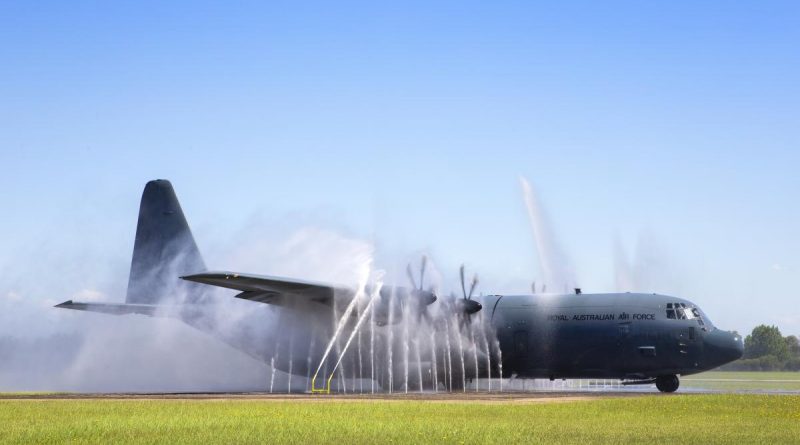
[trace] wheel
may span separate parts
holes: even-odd
[[[679,386],[679,378],[675,375],[664,375],[656,378],[656,386],[659,391],[667,393],[671,393],[676,391]]]

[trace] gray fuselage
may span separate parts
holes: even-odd
[[[522,377],[557,378],[608,378],[639,379],[668,374],[687,375],[714,368],[741,357],[743,349],[741,336],[717,329],[698,307],[685,299],[652,294],[616,293],[605,294],[494,296],[483,298],[484,311],[489,312],[502,352],[504,377],[514,374]]]
[[[457,327],[451,321],[449,330],[459,329],[465,339],[482,328],[487,347],[472,353],[464,349],[466,379],[504,376],[526,378],[608,378],[638,380],[665,375],[687,375],[715,368],[741,357],[743,350],[742,338],[737,334],[717,329],[700,309],[688,300],[656,294],[614,293],[610,294],[550,295],[494,295],[476,298],[483,306],[470,325]],[[312,332],[310,326],[328,325],[318,320],[331,320],[323,309],[315,315],[286,308],[277,308],[277,320],[264,335],[266,342],[251,342],[249,348],[235,341],[231,343],[283,371],[306,375],[315,371],[333,331],[328,328]],[[393,335],[388,334],[393,325],[381,326],[362,326],[363,334],[356,339],[342,365],[346,376],[370,376],[373,371],[370,361],[375,360],[383,367],[388,366],[387,350],[393,350],[394,379],[404,374],[404,366],[417,369],[417,355],[412,351],[409,365],[404,360],[403,329],[396,325]],[[460,375],[456,336],[450,335],[450,353],[445,352],[445,333],[440,330],[432,336],[423,336],[412,341],[422,351],[419,356],[423,369],[436,369],[441,382],[444,378],[443,356],[450,356],[450,374]],[[362,370],[356,371],[356,351],[359,347],[366,357],[366,351],[376,350],[371,359],[361,358]],[[333,348],[321,375],[337,360],[339,348]],[[347,329],[341,336],[340,346],[349,333]],[[426,372],[422,379],[429,381],[432,377]]]

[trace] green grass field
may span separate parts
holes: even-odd
[[[738,395],[655,395],[649,396],[538,403],[522,402],[494,403],[419,401],[340,401],[206,400],[0,400],[0,443],[301,443],[306,444],[395,443],[406,444],[429,443],[538,443],[555,444],[636,443],[737,444],[748,443],[781,444],[800,443],[800,396]]]
[[[758,390],[775,391],[800,391],[800,372],[738,372],[717,371],[698,374],[681,378],[681,388],[699,388],[712,390],[733,391],[754,391]]]

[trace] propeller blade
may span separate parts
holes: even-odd
[[[534,294],[536,294],[536,283],[537,282],[533,281],[531,287],[533,295]]]
[[[432,322],[431,316],[428,312],[426,307],[420,311],[419,315],[420,319],[424,319],[425,322],[431,324]]]
[[[463,296],[464,299],[467,299],[467,295],[465,285],[465,281],[464,272],[465,266],[462,264],[460,268],[460,274],[461,284]]]
[[[413,274],[411,267],[411,264],[408,264],[406,270],[408,278],[410,281],[414,289],[417,289],[417,287]]]
[[[422,290],[424,286],[423,287],[424,280],[424,276],[426,268],[427,260],[427,256],[423,254],[421,261],[420,278],[419,289]]]
[[[473,278],[468,296],[467,300],[468,299],[471,300],[475,289],[478,283],[478,277],[476,273]]]

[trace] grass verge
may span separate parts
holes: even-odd
[[[714,394],[710,395],[662,395],[549,403],[443,403],[432,401],[301,402],[297,401],[217,400],[0,400],[0,443],[305,443],[399,443],[403,444],[463,443],[488,444],[531,443],[563,444],[630,443],[685,443],[689,444],[758,443],[771,444],[800,443],[800,396]]]
[[[800,372],[742,372],[712,371],[681,378],[681,387],[728,391],[800,391]]]

